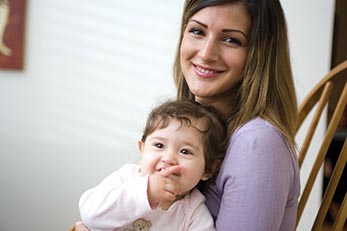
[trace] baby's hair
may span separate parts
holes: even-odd
[[[205,172],[214,175],[218,170],[226,151],[226,128],[219,114],[211,107],[206,105],[202,105],[192,100],[186,99],[182,99],[178,100],[169,100],[161,104],[153,109],[148,116],[145,128],[141,139],[144,143],[148,135],[154,132],[155,130],[167,127],[171,120],[178,120],[182,126],[191,126],[195,128],[200,132],[203,133],[203,137],[205,165]],[[203,122],[205,126],[202,129],[195,126],[198,120]]]

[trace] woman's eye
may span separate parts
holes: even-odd
[[[193,153],[187,149],[182,149],[181,152],[182,154],[186,155],[190,155]]]
[[[161,149],[165,146],[161,143],[155,143],[154,146],[160,149]]]
[[[204,34],[202,30],[196,28],[192,28],[188,31],[191,33],[195,35],[203,35]]]
[[[224,39],[225,42],[233,44],[240,45],[242,44],[240,40],[233,37],[228,37]]]

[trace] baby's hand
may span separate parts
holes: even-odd
[[[172,175],[179,175],[181,167],[176,165],[177,166],[172,166],[161,171],[153,174],[149,176],[148,191],[148,198],[150,205],[152,209],[158,207],[156,206],[160,206],[164,209],[167,209],[175,200],[177,195],[181,193],[177,184],[174,180],[170,179]]]

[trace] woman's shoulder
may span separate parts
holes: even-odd
[[[280,133],[276,127],[266,120],[259,117],[256,117],[243,125],[239,128],[233,133],[232,138],[236,138],[237,136],[241,136],[245,135],[248,137],[263,137],[265,138],[269,136],[269,135],[282,137],[281,133]]]
[[[252,120],[251,120],[242,126],[234,132],[230,139],[227,155],[228,157],[231,153],[232,158],[245,158],[249,158],[253,156],[261,156],[266,159],[273,159],[282,158],[287,160],[291,159],[294,160],[293,156],[294,156],[289,147],[287,142],[283,136],[276,127],[269,122],[261,118],[258,117]]]
[[[226,153],[221,172],[227,175],[240,175],[252,172],[264,177],[264,179],[274,174],[285,173],[289,175],[292,180],[296,174],[297,176],[298,169],[295,156],[289,147],[285,139],[278,130],[277,128],[267,121],[261,118],[255,118],[245,124],[233,133]]]

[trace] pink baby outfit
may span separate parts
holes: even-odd
[[[193,189],[191,193],[186,195],[184,198],[173,203],[167,211],[165,211],[159,208],[152,210],[147,199],[147,192],[148,176],[144,177],[140,175],[139,165],[126,164],[103,180],[99,185],[94,188],[87,190],[80,198],[79,206],[82,220],[89,229],[96,231],[100,230],[105,231],[134,231],[138,230],[149,231],[184,231],[188,230],[195,231],[215,231],[213,220],[207,208],[204,203],[205,197],[197,189]]]

